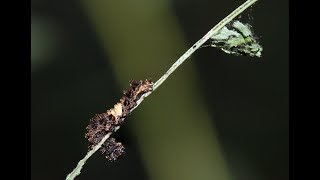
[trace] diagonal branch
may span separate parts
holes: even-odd
[[[153,86],[153,90],[145,93],[137,100],[136,104],[130,111],[130,113],[136,108],[139,106],[142,101],[161,85],[173,72],[199,48],[214,35],[218,33],[221,29],[236,17],[245,10],[259,0],[248,0],[245,2],[217,24],[206,34],[199,40],[180,57],[170,68],[159,80],[155,82]],[[70,172],[66,178],[66,180],[72,180],[81,173],[81,170],[83,166],[90,157],[98,150],[99,150],[106,140],[111,136],[112,132],[107,133],[100,142],[90,150],[84,158],[78,162],[77,166],[71,173]],[[113,132],[117,131],[120,127],[118,125]]]

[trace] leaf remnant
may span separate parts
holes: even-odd
[[[220,48],[220,49],[229,54],[240,55],[244,55],[254,57],[261,57],[261,53],[263,49],[261,45],[260,46],[256,38],[253,33],[252,28],[249,24],[244,24],[239,21],[234,21],[229,29],[226,25],[216,34],[214,35],[210,38],[210,45],[208,46],[215,47]]]

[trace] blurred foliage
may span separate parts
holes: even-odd
[[[32,67],[32,71],[33,71],[38,68],[41,68],[42,65],[46,64],[50,56],[53,56],[53,50],[57,48],[56,42],[55,41],[60,38],[55,38],[53,37],[58,36],[52,31],[55,27],[55,25],[50,24],[50,20],[47,18],[36,17],[36,18],[32,17],[31,22],[31,39],[32,37],[31,46],[31,53]]]
[[[254,18],[251,23],[256,33],[260,35],[260,42],[264,49],[261,58],[231,56],[212,48],[202,48],[184,64],[128,118],[126,122],[116,134],[118,140],[125,144],[127,154],[114,164],[109,162],[98,152],[88,161],[78,179],[236,179],[283,180],[288,179],[288,1],[259,1],[250,11]],[[120,98],[130,79],[141,79],[150,78],[157,80],[183,52],[226,15],[239,5],[242,1],[175,0],[171,1],[131,1],[127,0],[115,1],[53,1],[32,1],[31,41],[32,61],[32,74],[31,169],[32,179],[62,179],[70,172],[87,151],[87,143],[84,137],[85,127],[92,116],[108,109]]]

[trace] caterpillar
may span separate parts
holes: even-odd
[[[95,116],[89,120],[89,123],[86,128],[87,132],[86,131],[85,137],[89,142],[89,148],[90,150],[100,142],[106,134],[115,132],[116,127],[118,127],[123,123],[125,119],[130,113],[132,109],[136,106],[138,101],[142,95],[153,90],[153,81],[146,79],[145,81],[139,80],[141,81],[133,81],[135,80],[130,81],[130,88],[123,92],[123,96],[120,100],[120,102],[116,103],[113,108],[107,110],[107,112],[99,114],[95,114]],[[121,142],[116,142],[115,138],[109,138],[104,143],[100,149],[102,153],[108,160],[113,161],[117,160],[121,155],[125,153],[125,149]]]

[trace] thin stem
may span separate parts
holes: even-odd
[[[172,73],[176,70],[177,66],[178,67],[187,59],[198,49],[200,48],[202,44],[203,44],[211,37],[216,34],[216,33],[233,19],[257,1],[259,0],[248,0],[232,12],[226,17],[222,20],[216,25],[205,35],[199,40],[189,49],[178,59],[162,77],[156,82],[155,83],[153,87],[153,90],[157,89],[170,75]]]
[[[101,141],[91,150],[90,150],[84,158],[78,162],[77,166],[71,173],[70,172],[66,178],[66,180],[72,180],[78,175],[81,173],[81,170],[83,166],[86,162],[97,150],[101,148],[102,144],[111,136],[112,132],[109,132],[109,133],[105,135]],[[116,131],[121,127],[116,127],[115,131]]]
[[[198,49],[211,37],[217,33],[222,28],[232,20],[246,9],[252,5],[259,0],[248,0],[245,2],[226,17],[222,20],[215,26],[205,35],[199,40],[189,49],[178,59],[162,77],[157,81],[155,83],[153,86],[153,91],[143,94],[137,102],[137,105],[133,108],[131,109],[130,113],[136,108],[139,106],[142,101],[161,85],[176,69]],[[102,144],[111,136],[112,132],[110,132],[91,150],[90,150],[84,158],[78,162],[77,166],[66,178],[66,180],[72,180],[78,175],[79,175],[83,166],[86,162],[97,150],[101,148]],[[116,131],[121,127],[118,127],[114,130]]]
[[[137,104],[131,111],[138,107],[141,102],[161,85],[178,67],[186,60],[198,49],[207,41],[209,40],[209,38],[216,34],[222,28],[231,21],[237,16],[245,10],[259,0],[248,0],[245,2],[240,6],[232,12],[211,29],[210,29],[208,33],[206,34],[199,40],[181,56],[169,69],[153,86],[153,91],[143,94],[139,100],[138,99]]]

